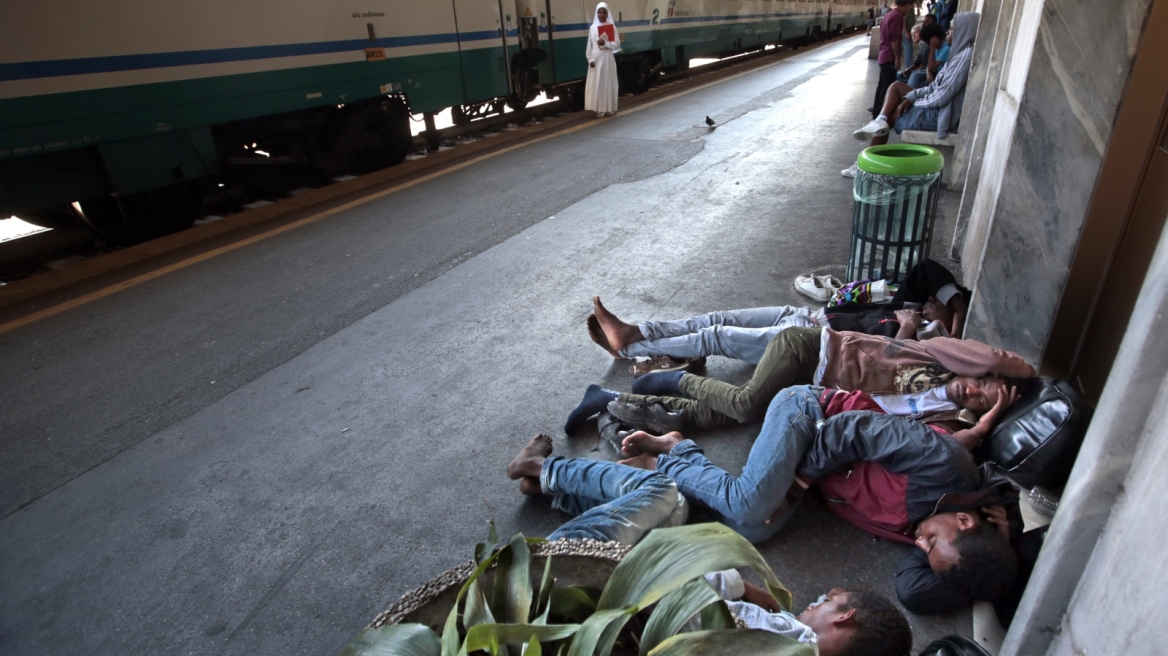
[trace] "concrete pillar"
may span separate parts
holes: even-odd
[[[1010,35],[1009,27],[1013,14],[1014,0],[982,0],[976,9],[980,14],[979,30],[958,132],[960,136],[956,145],[950,170],[950,188],[963,190],[962,200],[954,226],[954,234],[950,257],[958,260],[981,169],[981,155],[984,151],[987,132],[996,90],[1000,84],[1001,63]]]
[[[1164,582],[1168,576],[1168,562],[1162,556],[1164,543],[1168,543],[1168,524],[1162,521],[1164,499],[1168,498],[1168,392],[1168,340],[1163,340],[1163,318],[1168,312],[1168,229],[1162,234],[1116,360],[1021,603],[1001,649],[1000,656],[1030,656],[1052,654],[1104,656],[1141,653],[1162,653],[1161,623],[1168,597]]]
[[[1078,240],[1151,0],[1129,0],[1120,4],[1103,0],[1016,0],[1000,81],[994,95],[981,167],[966,230],[961,260],[967,286],[975,290],[965,335],[1018,353],[1032,363],[1040,363]],[[982,103],[990,101],[989,88]]]

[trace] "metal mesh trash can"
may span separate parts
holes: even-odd
[[[900,143],[866,148],[857,159],[858,172],[854,182],[854,216],[849,258],[846,276],[848,280],[883,279],[895,283],[900,281],[912,266],[928,257],[934,221],[941,190],[941,175],[944,165],[944,157],[938,150],[927,146]]]

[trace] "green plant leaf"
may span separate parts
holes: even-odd
[[[441,651],[441,643],[432,630],[421,624],[398,624],[385,626],[375,629],[366,629],[360,632],[344,650],[340,656],[438,656]]]
[[[542,625],[546,624],[550,607],[549,601],[554,581],[552,581],[550,576],[552,561],[552,557],[548,555],[545,559],[545,568],[542,576],[538,594],[536,600],[536,605],[534,611],[538,616],[533,622],[533,624]]]
[[[583,623],[596,609],[596,602],[601,592],[593,588],[587,588],[578,586],[553,589],[549,601],[550,613],[556,616],[570,619]]]
[[[638,610],[634,607],[598,611],[586,620],[580,627],[569,648],[567,656],[608,656],[616,637],[623,626]]]
[[[737,656],[816,656],[814,648],[787,637],[764,630],[721,630],[717,631],[704,631],[681,634],[668,639],[651,652],[649,656],[689,656],[701,654],[733,654]]]
[[[490,624],[476,626],[468,631],[464,648],[468,653],[480,650],[489,650],[493,644],[497,650],[499,645],[522,645],[531,641],[548,642],[574,636],[582,626],[577,624],[536,626],[524,624]]]
[[[463,618],[463,625],[466,630],[480,624],[494,624],[495,620],[488,605],[484,594],[481,589],[480,582],[476,580],[470,584],[467,592]]]
[[[733,629],[737,628],[737,624],[733,615],[724,601],[720,599],[702,609],[701,614],[702,630],[714,630]]]
[[[540,642],[534,634],[530,641],[524,645],[521,656],[541,656],[541,647]]]
[[[486,543],[480,543],[476,545],[475,554],[475,560],[476,564],[480,564],[487,558],[492,555],[498,544],[498,537],[496,527],[492,518],[489,522],[489,535]]]
[[[771,593],[784,609],[790,609],[793,600],[791,594],[776,576],[759,553],[745,538],[723,524],[708,523],[653,530],[624,558],[614,571],[597,605],[598,611],[633,606],[641,610],[694,579],[711,572],[738,567],[749,567],[765,580]]]
[[[459,656],[459,637],[457,627],[458,609],[461,602],[471,587],[488,568],[499,558],[503,551],[499,551],[490,555],[479,564],[462,587],[457,595],[453,606],[445,622],[441,638],[442,656]]]
[[[640,654],[644,655],[666,639],[676,634],[686,622],[704,608],[720,600],[718,593],[704,578],[698,578],[673,591],[660,600],[653,611],[641,634]]]
[[[495,617],[501,619],[506,623],[526,624],[529,620],[533,593],[530,576],[530,550],[524,536],[517,534],[505,548],[501,550],[497,562],[492,593],[491,607]]]

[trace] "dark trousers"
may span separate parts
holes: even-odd
[[[875,118],[881,114],[888,88],[896,81],[897,73],[894,61],[880,64],[880,75],[873,106],[872,118]]]

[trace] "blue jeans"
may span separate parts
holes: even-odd
[[[818,433],[817,423],[825,419],[818,399],[823,388],[804,385],[787,388],[775,396],[768,408],[763,426],[740,476],[735,477],[712,464],[692,440],[684,440],[667,454],[658,458],[657,470],[675,481],[681,493],[692,502],[704,506],[718,516],[719,521],[731,527],[752,542],[760,542],[774,535],[793,515],[796,505],[767,523],[782,504],[788,490],[794,482],[797,468]]]
[[[894,127],[895,131],[899,134],[904,130],[915,130],[932,132],[937,130],[940,109],[936,108],[922,108],[914,105],[900,116]]]
[[[602,541],[615,541],[632,547],[651,529],[683,524],[687,518],[689,505],[679,493],[676,484],[665,475],[612,462],[552,456],[544,461],[540,478],[543,492],[554,495],[552,506],[575,517],[548,536],[547,540],[588,538]]]
[[[667,355],[677,358],[693,358],[718,355],[758,364],[769,343],[777,334],[790,327],[816,327],[810,308],[790,306],[776,306],[711,313],[675,321],[645,321],[638,325],[645,340],[630,345],[618,352],[625,359],[640,356]]]

